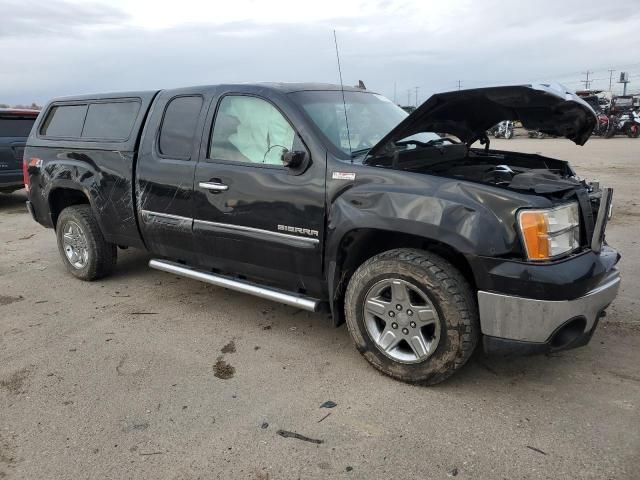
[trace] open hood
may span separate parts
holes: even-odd
[[[468,145],[483,137],[488,129],[503,120],[519,120],[526,129],[538,130],[547,134],[565,137],[582,146],[588,139],[596,124],[596,116],[593,110],[586,102],[563,86],[556,84],[536,84],[534,85],[504,86],[447,92],[433,95],[399,124],[369,151],[369,157],[383,154],[391,148],[394,142],[422,132],[442,132],[454,135]]]

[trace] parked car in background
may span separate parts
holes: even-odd
[[[382,95],[360,89],[320,84],[241,84],[70,97],[50,101],[31,134],[25,155],[28,208],[37,222],[55,229],[62,262],[73,276],[90,282],[113,271],[119,246],[141,247],[154,255],[153,268],[309,310],[330,312],[336,325],[346,322],[357,349],[374,367],[399,380],[432,384],[444,380],[464,365],[480,342],[487,352],[506,354],[556,351],[586,344],[619,288],[618,252],[606,244],[604,236],[611,205],[612,190],[578,178],[566,160],[490,148],[486,130],[504,118],[518,119],[527,128],[567,138],[583,146],[597,121],[591,107],[570,92],[547,85],[526,85],[455,91],[435,95],[409,115]]]
[[[24,188],[23,172],[22,168],[23,164],[23,154],[26,141],[29,136],[33,125],[40,111],[22,109],[0,108],[0,193],[9,193]]]

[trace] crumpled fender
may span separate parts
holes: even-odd
[[[337,262],[342,241],[349,232],[359,229],[372,229],[413,235],[445,244],[465,256],[499,256],[519,253],[521,248],[516,227],[516,210],[528,206],[540,208],[550,206],[550,201],[543,197],[519,193],[486,185],[433,176],[409,174],[405,172],[387,171],[387,175],[409,175],[406,186],[394,179],[393,184],[377,181],[355,184],[336,195],[329,208],[326,250],[326,266],[330,298],[333,298],[340,284],[342,273]],[[420,182],[416,186],[417,176]]]

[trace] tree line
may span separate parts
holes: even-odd
[[[42,106],[38,105],[34,102],[33,101],[31,105],[16,105],[10,106],[12,105],[0,103],[0,108],[9,108],[24,109],[41,110]]]

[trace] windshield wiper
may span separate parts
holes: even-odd
[[[411,140],[399,141],[395,142],[395,146],[402,146],[415,145],[418,147],[441,146],[444,142],[448,142],[452,144],[460,143],[448,137],[441,137],[443,138],[433,139],[426,142],[422,142],[417,140]]]
[[[368,153],[371,148],[372,147],[366,147],[368,148],[364,148],[352,151],[351,154],[351,158],[355,158],[363,154],[364,154]]]

